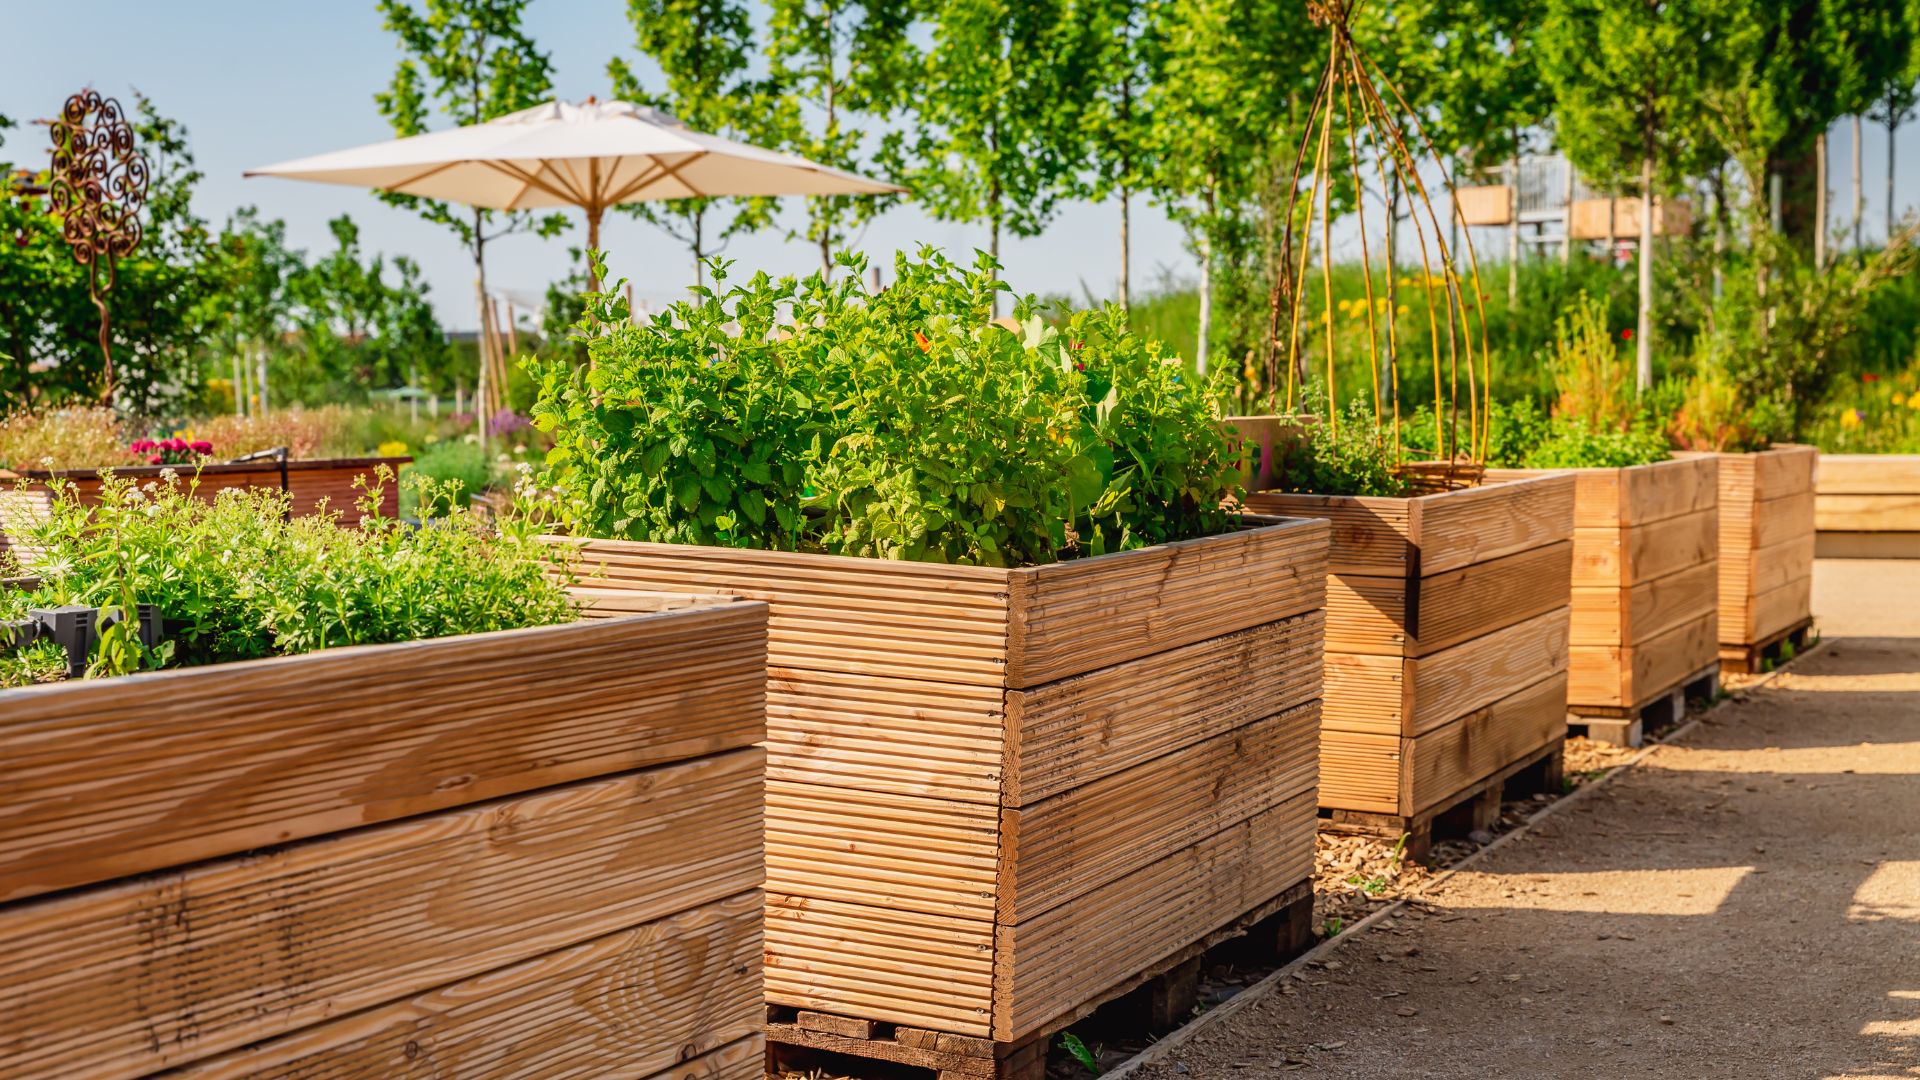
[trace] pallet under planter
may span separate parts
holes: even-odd
[[[1699,456],[1621,468],[1575,468],[1575,502],[1568,702],[1569,723],[1598,740],[1637,746],[1646,722],[1663,723],[1692,688],[1710,697],[1716,686],[1700,686],[1718,670],[1718,458]],[[1545,470],[1492,470],[1489,478],[1515,478],[1544,474]]]
[[[1815,493],[1816,558],[1920,559],[1920,455],[1820,455]]]
[[[746,1080],[763,1075],[762,933],[765,605],[653,597],[656,613],[0,691],[0,789],[8,792],[0,830],[0,1008],[7,1036],[0,1077],[193,1075],[197,1077],[604,1076]]]
[[[1811,593],[1815,540],[1815,478],[1819,453],[1811,446],[1783,445],[1761,452],[1711,455],[1719,459],[1719,643],[1723,673],[1749,673],[1756,658],[1767,646],[1811,625]],[[1682,458],[1704,455],[1678,454]]]
[[[1311,877],[1327,528],[1321,521],[1278,521],[1218,536],[1033,568],[1007,569],[605,540],[576,541],[583,584],[612,598],[620,588],[727,593],[770,601],[767,993],[771,1004],[1020,1046],[1095,999],[1118,977],[1148,968]]]
[[[1556,473],[1411,498],[1387,498],[1255,493],[1248,503],[1257,512],[1322,517],[1334,522],[1328,584],[1327,671],[1321,742],[1320,804],[1323,810],[1388,815],[1409,820],[1456,802],[1488,777],[1557,745],[1565,728],[1575,478]]]

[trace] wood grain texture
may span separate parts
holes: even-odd
[[[1462,716],[1511,695],[1549,675],[1566,670],[1570,609],[1563,607],[1430,656],[1406,661],[1409,710],[1401,735],[1415,736],[1445,726]]]
[[[1570,650],[1568,698],[1570,705],[1615,708],[1639,708],[1667,694],[1713,664],[1718,655],[1716,609],[1630,647],[1615,646],[1573,645]]]
[[[280,490],[284,482],[280,464],[274,462],[211,463],[196,470],[190,466],[127,466],[110,469],[42,470],[0,471],[0,486],[11,488],[19,477],[41,484],[56,477],[69,486],[83,501],[98,502],[104,473],[140,484],[160,480],[167,470],[177,475],[182,486],[208,502],[224,490]],[[360,485],[373,486],[382,467],[396,474],[412,460],[411,456],[297,460],[287,463],[284,481],[294,516],[308,516],[325,511],[337,513],[349,524],[359,518],[358,500],[365,494]],[[385,482],[375,513],[388,517],[398,516],[399,483]],[[4,519],[0,519],[0,531],[4,531]]]
[[[1418,633],[1406,644],[1405,656],[1424,657],[1568,605],[1573,558],[1572,542],[1562,539],[1519,552],[1422,577],[1417,582]]]
[[[494,801],[0,908],[0,945],[10,960],[0,971],[0,1014],[9,1017],[0,1076],[128,1076],[182,1064],[518,963],[758,887],[762,751],[750,749]]]
[[[1529,478],[1424,496],[1411,500],[1411,539],[1420,552],[1420,575],[1428,576],[1571,538],[1573,526],[1575,479],[1570,473],[1551,473]]]
[[[1631,646],[1718,609],[1718,567],[1710,561],[1629,587],[1577,587],[1573,590],[1571,644],[1584,646]]]
[[[981,1037],[992,1035],[994,932],[993,921],[939,917],[894,908],[791,896],[770,889],[767,896],[766,994],[770,1002]]]
[[[752,744],[764,736],[764,606],[728,604],[644,616],[369,647],[0,692],[0,791],[0,900],[24,897],[590,777]]]
[[[1717,508],[1666,519],[1652,524],[1604,528],[1584,528],[1575,530],[1573,582],[1576,586],[1599,587],[1629,586],[1707,562],[1718,564],[1719,542],[1719,521]]]
[[[1226,535],[1178,542],[1105,556],[1010,571],[1019,602],[1012,611],[1019,648],[1008,651],[1005,685],[1015,689],[1029,688],[1307,612],[1324,608],[1329,526],[1319,519],[1284,519]]]
[[[1827,494],[1823,492],[1817,495],[1815,505],[1815,528],[1821,532],[1920,532],[1920,493],[1896,494]]]
[[[758,1034],[765,1018],[760,989],[763,903],[757,890],[709,902],[682,912],[191,1065],[180,1074],[202,1080],[251,1077],[293,1080],[355,1080],[366,1077],[424,1080],[439,1077],[649,1077]]]
[[[1315,611],[1033,689],[1010,692],[1006,695],[1008,743],[1000,797],[1004,806],[1021,807],[1097,780],[1169,752],[1313,700],[1321,694],[1324,612]]]
[[[1031,920],[1144,865],[1167,858],[1282,801],[1313,791],[1317,774],[1316,747],[1320,716],[1317,700],[1184,747],[1165,756],[1019,809],[1002,810],[998,922],[1004,926]]]
[[[1404,741],[1403,764],[1410,788],[1408,813],[1417,813],[1445,803],[1466,788],[1564,737],[1568,676],[1562,670],[1442,727]]]
[[[1816,490],[1820,496],[1861,495],[1920,494],[1920,455],[1871,454],[1855,455],[1838,455],[1822,453],[1819,457]]]
[[[1410,805],[1403,810],[1402,787],[1403,737],[1394,733],[1345,731],[1322,727],[1320,747],[1319,805],[1330,808],[1390,814],[1412,813]]]
[[[1218,928],[1312,874],[1317,798],[1310,790],[1171,856],[1156,861],[1029,921],[997,928],[995,950],[1000,959],[995,987],[996,1015],[991,1037],[1005,1042],[1023,1038],[1124,975],[1144,969],[1199,937],[1194,927]]]
[[[769,891],[954,919],[993,920],[1000,859],[1000,812],[998,806],[772,780],[767,785],[768,822],[767,865]]]
[[[1331,526],[1328,572],[1404,576],[1412,562],[1411,508],[1409,499],[1342,496],[1303,495],[1263,491],[1248,494],[1248,508],[1255,513],[1326,519]]]
[[[1811,447],[1785,446],[1754,454],[1720,454],[1719,550],[1720,604],[1718,624],[1722,647],[1735,649],[1757,644],[1761,626],[1786,627],[1810,615],[1810,589],[1794,585],[1811,576],[1814,545],[1814,481],[1818,455]],[[1806,608],[1795,612],[1799,595],[1809,596]],[[1765,613],[1755,611],[1763,595],[1768,597]]]

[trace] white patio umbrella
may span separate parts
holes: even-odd
[[[498,210],[578,207],[586,213],[589,249],[598,250],[600,221],[607,208],[623,204],[704,196],[847,195],[895,193],[903,189],[791,155],[695,131],[664,111],[620,101],[596,102],[591,96],[583,103],[551,102],[480,124],[329,153],[249,170],[245,176],[271,176],[363,187]]]

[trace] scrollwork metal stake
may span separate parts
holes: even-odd
[[[54,147],[48,194],[53,212],[62,218],[62,233],[77,262],[88,268],[90,297],[100,314],[99,344],[104,358],[102,403],[110,402],[115,384],[110,341],[110,316],[106,298],[116,282],[118,261],[132,252],[143,236],[140,212],[147,197],[149,165],[135,145],[135,134],[118,102],[89,89],[71,96],[51,128]]]

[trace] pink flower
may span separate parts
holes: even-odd
[[[164,463],[163,456],[159,454],[153,454],[148,457],[148,464],[153,465],[160,465]]]
[[[191,444],[191,448],[195,453],[203,455],[211,455],[213,452],[213,446],[209,441],[203,440],[196,440]]]

